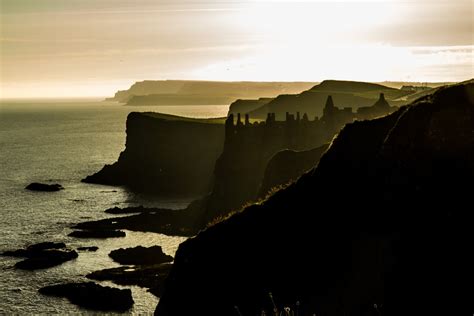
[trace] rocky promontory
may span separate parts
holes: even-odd
[[[143,265],[158,264],[165,263],[173,261],[173,257],[163,253],[161,246],[153,246],[148,248],[140,246],[136,246],[138,247],[124,249],[122,248],[112,251],[109,255],[113,260],[121,264],[126,265]]]
[[[238,310],[243,315],[270,314],[274,306],[297,308],[301,315],[341,315],[464,314],[473,312],[474,257],[470,250],[474,245],[472,233],[472,182],[474,175],[474,83],[466,83],[441,89],[385,117],[347,124],[334,140],[314,170],[305,174],[294,183],[259,205],[253,205],[181,244],[156,311],[158,315],[232,315]]]
[[[109,101],[116,101],[133,105],[194,105],[229,104],[235,100],[240,99],[248,99],[262,97],[272,97],[284,93],[298,93],[310,88],[316,84],[315,82],[236,82],[210,81],[182,80],[143,80],[135,83],[127,90],[118,91],[114,97],[106,99]]]
[[[269,161],[266,167],[261,185],[259,191],[258,196],[262,198],[264,197],[275,188],[285,185],[287,185],[297,179],[306,172],[316,166],[324,152],[326,151],[329,145],[326,144],[316,148],[304,151],[283,150],[275,154]]]
[[[86,277],[93,280],[104,281],[110,281],[119,285],[134,285],[146,288],[153,294],[159,298],[162,294],[165,281],[171,268],[171,263],[163,263],[161,264],[142,265],[132,266],[124,266],[96,271],[89,274]]]
[[[125,150],[121,153],[118,161],[111,165],[107,165],[101,170],[95,174],[85,178],[83,182],[113,185],[124,185],[135,191],[150,192],[164,196],[196,196],[208,193],[210,189],[214,164],[222,150],[224,141],[224,119],[192,119],[154,113],[139,113],[133,112],[128,115],[126,128],[127,136]]]

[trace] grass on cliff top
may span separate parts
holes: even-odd
[[[164,119],[172,121],[180,121],[195,122],[211,124],[223,124],[225,123],[226,117],[209,118],[198,118],[186,117],[174,115],[155,112],[144,112],[141,114],[155,118]]]

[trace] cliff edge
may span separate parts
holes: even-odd
[[[287,306],[303,315],[333,315],[472,314],[474,307],[473,273],[474,259],[471,249],[474,245],[472,203],[472,182],[474,178],[474,82],[441,89],[385,117],[347,124],[334,140],[316,168],[302,176],[297,182],[278,192],[260,205],[253,205],[181,244],[175,258],[175,262],[156,311],[157,315],[234,315],[237,309],[243,315],[261,314],[262,309],[270,315],[273,308]]]
[[[111,165],[104,166],[102,170],[85,178],[83,182],[113,185],[125,185],[135,191],[156,193],[160,195],[183,196],[198,196],[208,193],[211,187],[214,164],[222,151],[224,142],[224,119],[193,119],[161,114],[132,112],[127,116],[126,131],[126,148],[120,155],[118,161]]]

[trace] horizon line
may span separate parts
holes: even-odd
[[[377,84],[390,83],[406,83],[435,84],[454,84],[470,80],[473,78],[457,81],[433,81],[411,80],[407,81],[401,80],[368,81],[353,80],[345,79],[334,79],[327,79],[315,81],[300,80],[286,81],[281,81],[277,80],[273,81],[257,80],[218,80],[196,79],[150,79],[136,80],[126,89],[117,89],[109,95],[90,95],[50,96],[39,95],[35,96],[22,96],[4,97],[0,95],[0,102],[9,101],[17,101],[40,100],[61,100],[65,101],[70,100],[85,100],[102,99],[103,102],[107,98],[113,97],[116,92],[120,91],[127,90],[134,84],[138,82],[155,81],[179,81],[202,82],[211,82],[234,83],[312,83],[319,84],[325,81],[338,81],[361,82]]]

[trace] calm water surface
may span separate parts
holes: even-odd
[[[167,236],[159,234],[126,231],[127,237],[104,240],[67,238],[72,223],[109,217],[103,210],[116,206],[122,207],[138,205],[156,206],[179,209],[185,207],[190,201],[136,195],[123,188],[80,183],[82,178],[98,170],[105,164],[113,163],[124,148],[126,115],[133,111],[152,111],[192,117],[220,117],[226,115],[229,106],[192,106],[128,107],[113,103],[76,101],[52,102],[40,101],[10,102],[3,101],[0,105],[0,252],[44,241],[63,241],[71,248],[96,245],[100,249],[94,253],[80,252],[79,258],[50,269],[34,271],[22,271],[11,268],[18,259],[0,256],[0,313],[12,314],[81,313],[87,312],[63,299],[43,296],[37,293],[39,287],[56,283],[85,280],[84,275],[95,270],[119,266],[108,257],[109,251],[122,247],[161,245],[166,253],[173,255],[184,238]],[[139,287],[127,287],[132,289],[135,306],[129,313],[140,314],[152,313],[159,299]],[[57,182],[64,186],[66,190],[51,193],[26,191],[24,187],[31,182]],[[100,282],[106,285],[113,285],[107,282]]]

